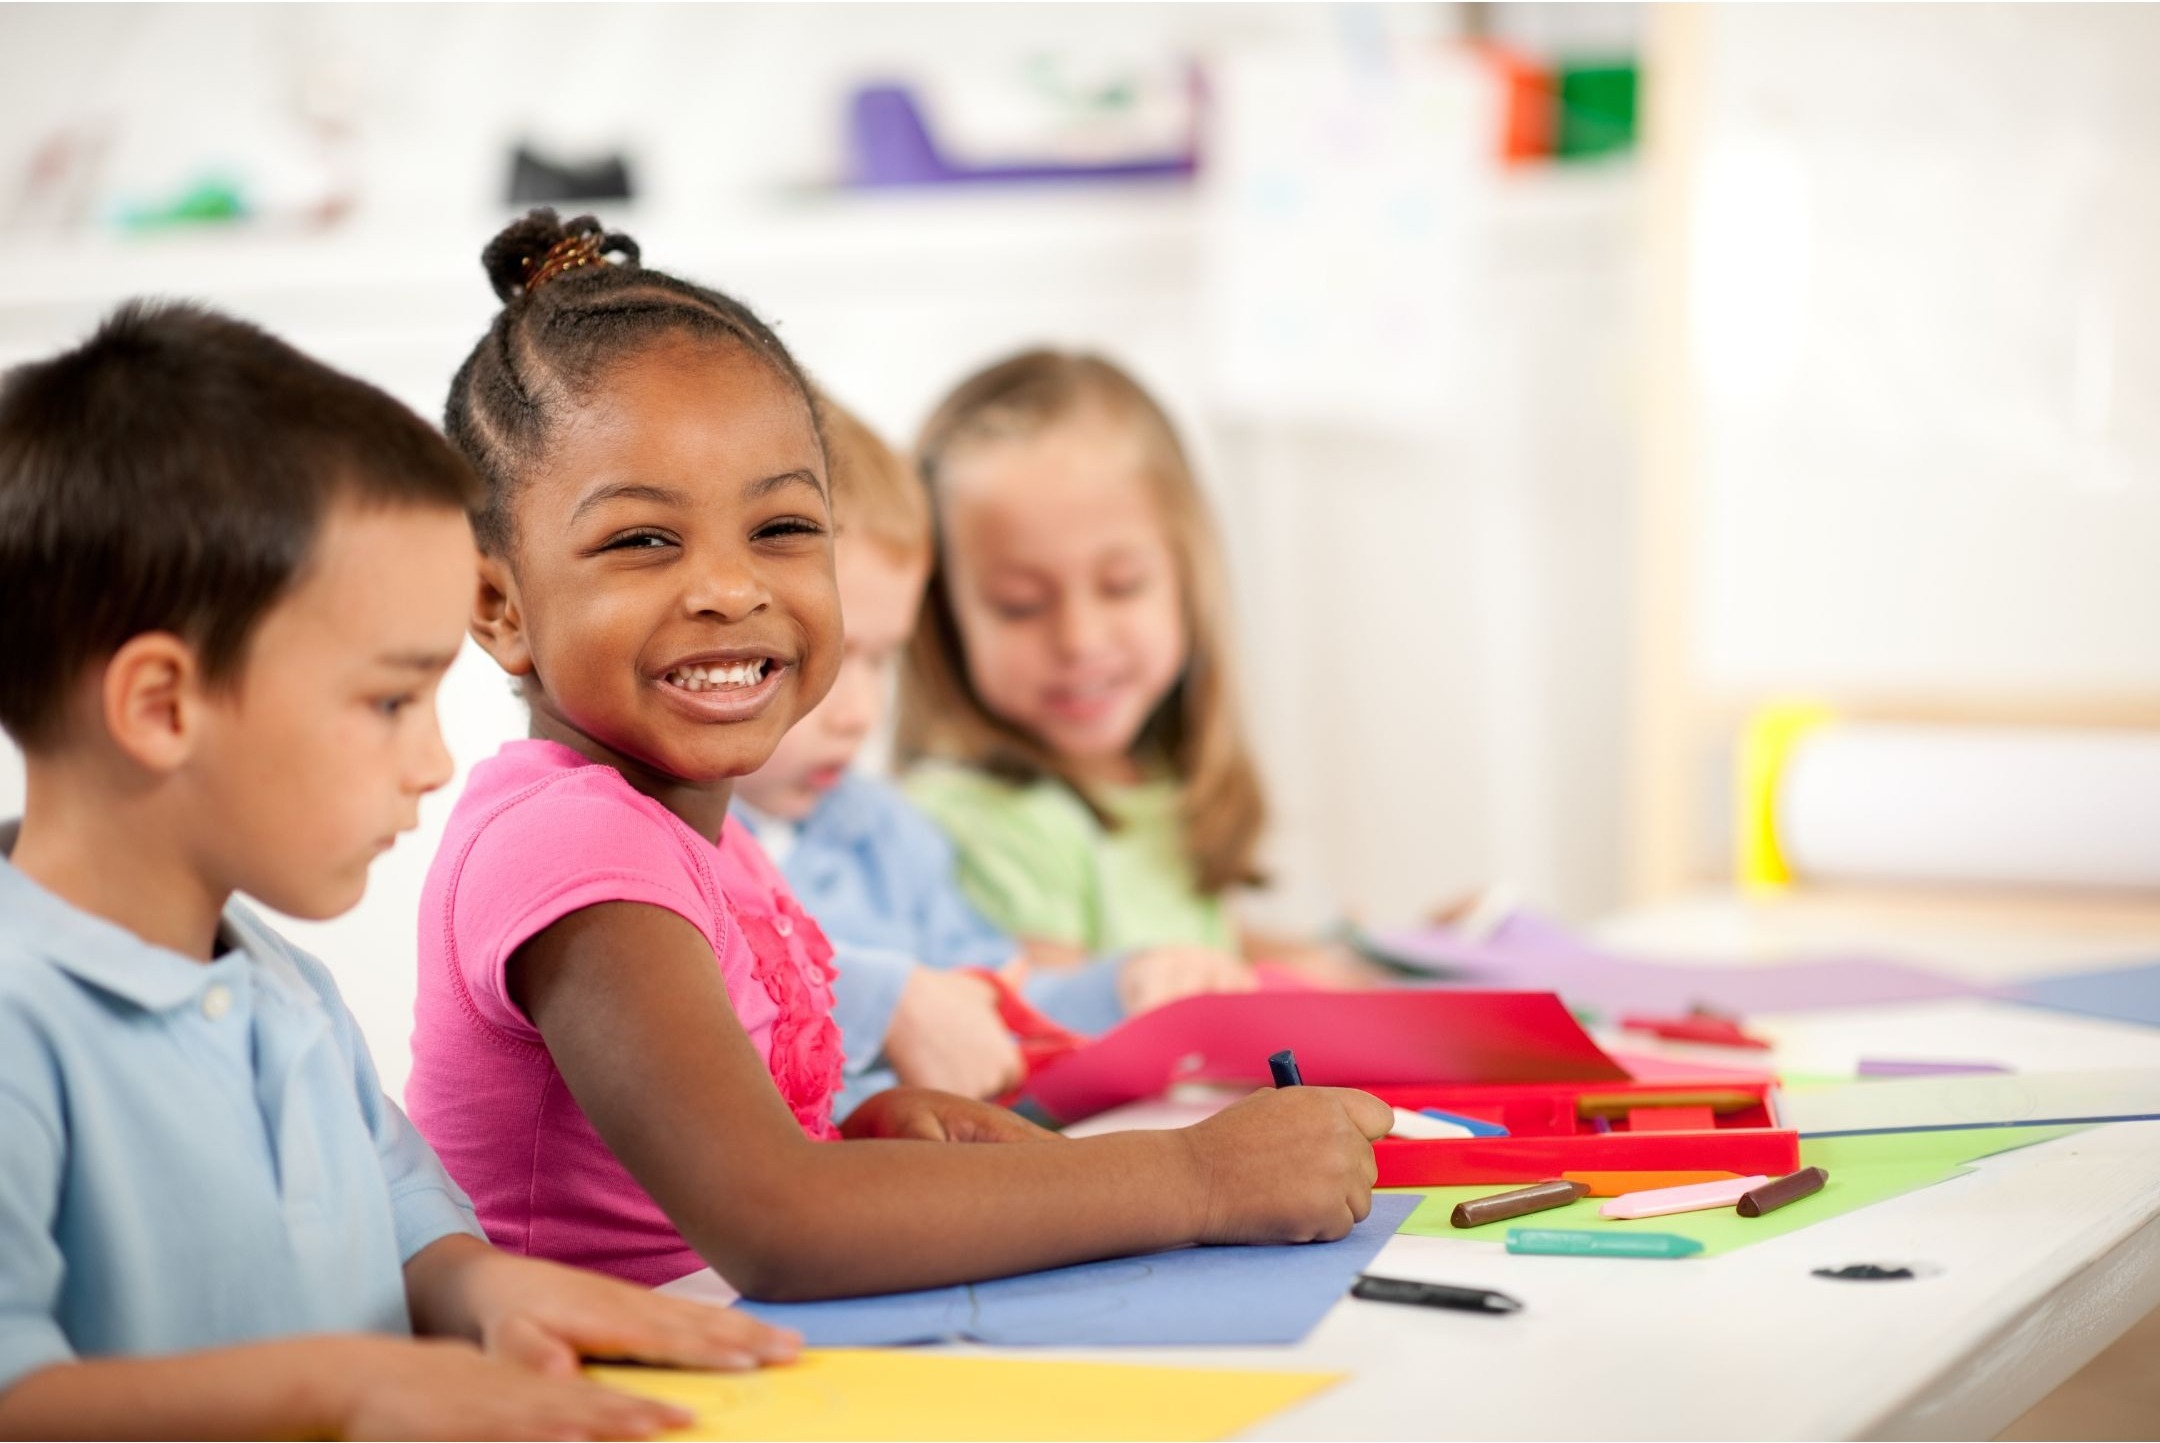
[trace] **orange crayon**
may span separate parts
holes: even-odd
[[[1729,1171],[1715,1170],[1668,1170],[1664,1171],[1569,1171],[1562,1174],[1562,1180],[1581,1184],[1587,1187],[1589,1196],[1605,1198],[1620,1196],[1634,1192],[1730,1180],[1741,1175]]]

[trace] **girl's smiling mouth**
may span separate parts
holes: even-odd
[[[1080,682],[1068,682],[1050,687],[1042,695],[1043,706],[1053,716],[1069,722],[1087,723],[1098,721],[1115,710],[1133,689],[1130,676],[1120,675],[1115,677],[1095,678]]]
[[[656,689],[684,714],[701,721],[723,722],[749,720],[761,714],[769,705],[791,668],[787,663],[770,654],[736,651],[709,653],[679,661],[666,668],[655,681]]]

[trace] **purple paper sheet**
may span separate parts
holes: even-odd
[[[1680,964],[1622,956],[1592,947],[1549,919],[1517,911],[1484,939],[1470,939],[1441,927],[1372,933],[1367,943],[1384,956],[1434,975],[1441,986],[1504,987],[1556,991],[1568,1003],[1601,1011],[1675,1015],[1701,1004],[1742,1016],[1982,995],[1986,989],[1916,966],[1865,958],[1835,958],[1746,966]]]
[[[1858,1060],[1857,1073],[1860,1078],[1889,1078],[2007,1074],[2014,1070],[2002,1064],[1986,1062],[1874,1058],[1864,1057]]]

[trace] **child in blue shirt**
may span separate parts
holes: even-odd
[[[1198,992],[1250,988],[1252,976],[1242,961],[1226,953],[1192,946],[1088,959],[1066,949],[1021,943],[986,920],[960,889],[951,845],[935,823],[891,785],[850,767],[883,716],[900,650],[912,633],[930,570],[931,528],[926,491],[904,462],[863,423],[827,398],[822,404],[838,539],[835,562],[845,633],[842,669],[826,699],[785,736],[767,765],[737,781],[733,810],[756,834],[835,948],[835,1017],[844,1039],[846,1085],[836,1113],[898,1081],[982,1098],[1001,1095],[1023,1075],[1019,1049],[997,1014],[995,988],[970,969],[996,970],[1047,1018],[1082,1034],[1105,1031],[1131,1012]]]
[[[362,1039],[327,972],[231,899],[242,891],[294,916],[329,918],[359,900],[370,862],[416,822],[419,799],[452,774],[433,712],[438,682],[458,650],[476,581],[465,506],[477,496],[472,474],[436,434],[389,398],[242,324],[194,308],[128,306],[73,352],[10,373],[0,394],[0,721],[27,758],[26,815],[0,835],[0,1423],[0,1436],[644,1436],[688,1419],[680,1410],[606,1391],[576,1376],[581,1354],[738,1369],[793,1356],[795,1340],[741,1316],[496,1251],[481,1238],[469,1204],[379,1085]]]

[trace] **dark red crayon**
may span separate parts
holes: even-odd
[[[1774,1180],[1743,1195],[1736,1205],[1738,1214],[1744,1217],[1758,1217],[1820,1191],[1827,1182],[1827,1172],[1822,1168],[1812,1166]]]

